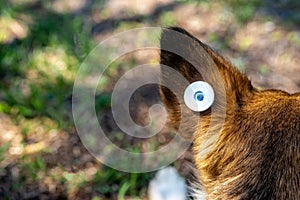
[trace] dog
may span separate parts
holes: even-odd
[[[300,200],[300,93],[291,94],[280,90],[259,90],[252,85],[250,80],[232,64],[215,50],[200,41],[184,29],[177,27],[171,27],[164,30],[161,35],[160,65],[169,67],[161,67],[161,77],[160,94],[162,101],[166,108],[171,124],[183,138],[192,140],[192,148],[199,187],[194,189],[200,191],[199,200],[205,192],[205,199],[210,200],[222,199],[227,200]],[[208,109],[201,111],[191,110],[186,104],[184,97],[188,85],[198,81],[206,82],[213,88],[214,96],[213,104]],[[171,90],[167,85],[171,85],[175,90]],[[182,77],[186,82],[182,81]]]

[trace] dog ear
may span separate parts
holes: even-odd
[[[233,112],[242,105],[244,100],[252,93],[253,88],[248,78],[241,73],[228,61],[207,45],[198,40],[185,30],[177,27],[172,27],[163,30],[161,37],[161,50],[160,54],[161,74],[161,81],[160,92],[161,98],[167,109],[170,120],[174,127],[178,129],[180,124],[184,123],[185,130],[190,134],[196,130],[192,128],[198,126],[199,118],[199,113],[192,112],[185,104],[183,98],[186,87],[191,83],[197,81],[204,81],[210,84],[214,91],[215,98],[213,106],[216,112],[226,111],[224,112]],[[211,114],[212,110],[210,109],[200,113],[203,116]],[[170,86],[174,89],[172,90],[167,86]],[[174,74],[174,70],[178,72]]]

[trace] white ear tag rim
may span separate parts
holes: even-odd
[[[185,89],[184,96],[184,101],[188,108],[189,108],[194,111],[199,112],[201,112],[206,110],[209,108],[210,108],[214,101],[214,91],[211,85],[206,82],[201,81],[197,81],[192,83]],[[198,100],[197,98],[197,93],[199,96],[199,92],[201,96],[202,95]]]

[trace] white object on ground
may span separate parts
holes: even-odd
[[[151,180],[148,191],[149,199],[150,200],[186,200],[187,198],[187,189],[184,178],[183,178],[179,175],[174,167],[168,167],[161,170],[156,174],[155,178]]]

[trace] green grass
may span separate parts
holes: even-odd
[[[22,162],[20,166],[21,180],[22,178],[24,182],[30,183],[39,181],[39,180],[45,171],[46,169],[46,165],[44,160],[42,156],[40,155],[38,155],[35,157],[24,156],[22,159]]]
[[[97,191],[106,196],[110,196],[112,194],[117,194],[121,198],[125,196],[134,196],[141,197],[146,195],[146,190],[145,186],[147,186],[150,180],[153,176],[153,173],[132,173],[120,172],[114,169],[107,167],[106,167],[101,170],[97,172],[93,181],[94,181],[95,186],[97,189]]]
[[[74,127],[71,114],[71,101],[73,85],[79,65],[96,44],[90,37],[90,25],[84,22],[82,17],[56,13],[43,7],[43,3],[39,9],[28,9],[22,4],[14,5],[2,0],[0,18],[5,19],[10,26],[9,20],[17,20],[22,16],[30,18],[29,22],[23,22],[28,30],[25,38],[16,38],[11,42],[5,43],[5,33],[0,33],[0,111],[10,116],[19,127],[24,138],[29,137],[38,127],[42,127],[46,134],[51,129],[65,130]],[[117,194],[121,199],[129,195],[136,196],[145,195],[148,182],[151,174],[132,174],[120,172],[111,168],[105,167],[98,171],[92,180],[86,180],[84,173],[73,173],[66,171],[57,177],[51,177],[66,186],[66,191],[82,187],[86,184],[91,184],[98,194],[109,197],[113,194]],[[23,189],[27,185],[41,180],[50,170],[43,156],[48,150],[44,149],[34,155],[26,154],[18,161],[17,166],[20,170],[20,177],[13,183],[15,192]],[[110,107],[111,93],[102,93],[96,97],[96,108],[99,112]],[[100,87],[105,87],[109,80],[115,76],[120,64],[114,62],[107,73],[107,81]],[[4,153],[8,151],[9,144],[0,147],[0,161],[3,160]],[[120,28],[128,27],[125,23],[121,23]],[[51,123],[45,125],[45,119],[49,119]],[[22,145],[26,148],[27,142],[23,140]],[[131,60],[131,66],[135,61]],[[61,170],[65,170],[62,165]]]
[[[164,27],[175,26],[176,24],[176,19],[173,13],[171,12],[166,11],[168,12],[164,12],[160,15],[159,20],[159,22],[163,28]]]
[[[262,4],[262,1],[256,0],[249,1],[245,0],[230,0],[228,1],[223,1],[223,3],[229,7],[231,11],[235,16],[236,20],[240,23],[243,24],[249,21],[254,17],[255,13]]]
[[[0,163],[3,159],[4,161],[5,156],[4,158],[5,151],[6,152],[10,146],[10,143],[7,143],[3,144],[0,148]],[[0,172],[1,174],[1,170]]]
[[[18,8],[19,12],[10,15],[29,15],[33,20],[32,24],[28,24],[29,33],[26,37],[8,44],[0,44],[0,58],[1,56],[0,74],[4,82],[1,82],[0,88],[3,92],[1,100],[4,102],[1,107],[4,112],[18,117],[22,116],[28,118],[43,116],[47,116],[61,122],[64,114],[65,116],[65,102],[71,95],[74,80],[81,61],[91,50],[92,44],[84,30],[84,25],[82,20],[78,17],[56,14],[48,11],[42,14],[34,10],[31,12]],[[58,114],[57,111],[62,112]]]
[[[261,67],[260,65],[258,69],[260,74],[263,75],[268,75],[270,72],[270,68],[266,65],[261,65]]]
[[[36,9],[29,9],[22,4],[14,5],[6,1],[0,2],[1,8],[0,21],[10,27],[11,21],[24,24],[28,30],[25,37],[21,38],[15,38],[11,41],[7,42],[4,40],[6,35],[0,31],[0,112],[4,113],[10,116],[19,127],[24,138],[38,130],[43,130],[45,135],[51,129],[63,130],[73,126],[71,115],[71,98],[73,85],[80,63],[89,52],[95,44],[90,39],[88,26],[80,16],[73,16],[70,14],[59,14],[47,9],[42,6]],[[28,184],[38,182],[46,173],[48,169],[43,156],[43,152],[47,152],[47,148],[33,155],[29,154],[25,154],[18,161],[16,165],[20,172],[19,178],[13,183],[15,191],[21,190]],[[0,161],[2,161],[4,153],[8,151],[9,146],[5,145],[0,148]],[[21,146],[27,147],[27,141],[23,140]],[[30,22],[22,20],[25,15]],[[48,126],[46,121],[53,121]],[[60,178],[68,179],[68,175]]]

